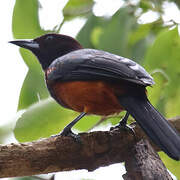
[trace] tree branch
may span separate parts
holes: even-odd
[[[136,138],[130,133],[126,131],[121,131],[116,129],[109,131],[100,131],[88,133],[81,133],[80,135],[81,143],[76,142],[70,137],[64,137],[60,136],[52,137],[46,139],[42,139],[38,141],[27,143],[22,143],[16,144],[12,143],[8,145],[0,145],[0,178],[5,177],[28,176],[38,174],[43,174],[52,172],[73,170],[78,169],[86,169],[90,171],[94,170],[101,166],[106,166],[115,163],[124,162],[128,157],[128,153],[139,140],[147,138],[146,136],[139,126],[136,126],[134,129],[136,134]],[[180,133],[180,116],[169,120],[176,128]],[[157,150],[159,149],[156,146],[152,144]]]
[[[161,160],[158,154],[154,150],[150,144],[148,140],[142,139],[140,141],[136,143],[134,147],[130,150],[128,159],[126,159],[125,163],[125,167],[127,171],[127,173],[123,175],[124,180],[156,180],[154,179],[163,180],[172,180],[172,178],[168,172],[167,169]]]

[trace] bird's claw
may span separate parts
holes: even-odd
[[[81,143],[81,140],[80,135],[76,134],[71,131],[71,129],[65,129],[67,128],[63,129],[64,130],[60,133],[55,135],[50,136],[53,137],[57,137],[61,136],[72,137],[75,141],[76,142]]]
[[[66,128],[59,134],[62,136],[72,137],[75,141],[76,142],[81,143],[81,139],[79,134],[76,134],[71,131],[71,129],[66,129]]]
[[[111,131],[115,129],[118,129],[130,132],[133,136],[135,136],[135,132],[133,128],[131,126],[120,122],[117,126],[113,127],[110,128]]]

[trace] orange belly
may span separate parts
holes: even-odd
[[[61,101],[65,104],[71,109],[75,111],[81,112],[85,112],[89,114],[105,115],[109,115],[121,112],[123,109],[121,105],[119,103],[115,95],[114,96],[113,88],[108,85],[107,83],[100,81],[75,81],[73,82],[57,82],[52,85],[51,83],[51,87],[52,89],[56,99]]]

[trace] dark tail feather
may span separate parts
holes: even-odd
[[[176,160],[180,160],[180,136],[179,134],[168,122],[153,106],[148,100],[147,98],[131,97],[127,97],[120,96],[118,99],[121,105],[134,117],[137,122],[145,132],[152,140],[155,144],[156,144],[166,153],[172,158]]]

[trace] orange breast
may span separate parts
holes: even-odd
[[[50,84],[56,99],[61,101],[69,107],[69,108],[79,112],[85,112],[91,114],[104,115],[108,115],[121,112],[123,109],[122,107],[117,100],[116,96],[114,95],[113,88],[108,84],[104,82],[100,81],[76,81],[72,82],[57,82],[53,84]]]

